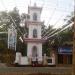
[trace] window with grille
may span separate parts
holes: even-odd
[[[33,20],[37,21],[35,20],[37,20],[37,14],[35,12],[33,15]]]
[[[33,37],[36,38],[37,38],[37,30],[35,28],[33,31]]]

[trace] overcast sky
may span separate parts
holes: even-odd
[[[43,8],[41,15],[41,20],[44,21],[45,21],[45,25],[48,26],[49,24],[52,25],[57,28],[62,26],[64,23],[63,19],[65,19],[67,15],[70,15],[73,10],[74,12],[74,0],[0,0],[0,11],[6,10],[6,8],[8,12],[9,11],[13,9],[15,7],[17,7],[19,10],[20,14],[23,13],[27,13],[28,7],[28,5],[34,5],[35,2],[37,5],[38,6],[44,7]]]

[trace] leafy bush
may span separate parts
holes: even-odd
[[[15,51],[14,50],[7,49],[3,50],[0,54],[0,58],[1,62],[9,64],[13,64],[13,63],[15,59]]]

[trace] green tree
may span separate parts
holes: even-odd
[[[13,19],[16,24],[15,28],[16,27],[17,28],[20,24],[20,17],[18,9],[15,7],[13,10],[8,12],[4,11],[0,12],[0,26],[3,28],[0,28],[0,31],[7,31],[11,24],[13,23],[14,26],[14,24],[12,20]],[[12,17],[13,18],[11,18],[11,17]]]
[[[7,49],[3,50],[0,54],[1,55],[0,58],[1,62],[8,64],[6,65],[13,64],[15,60],[15,51],[14,50]]]
[[[49,40],[48,38],[44,44],[43,45],[43,49],[42,47],[43,53],[43,54],[47,54],[45,55],[50,56],[51,44],[50,38]],[[42,29],[44,32],[42,36],[43,36],[47,37],[49,34],[55,30],[52,25],[50,25],[47,27],[43,26]]]

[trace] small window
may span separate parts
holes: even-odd
[[[35,28],[33,31],[33,37],[36,38],[37,38],[37,30]]]
[[[47,59],[48,64],[49,63],[52,63],[52,59]]]
[[[30,17],[31,16],[27,15],[27,19],[30,19]]]
[[[37,21],[35,20],[37,20],[37,14],[35,12],[33,15],[33,20]]]

